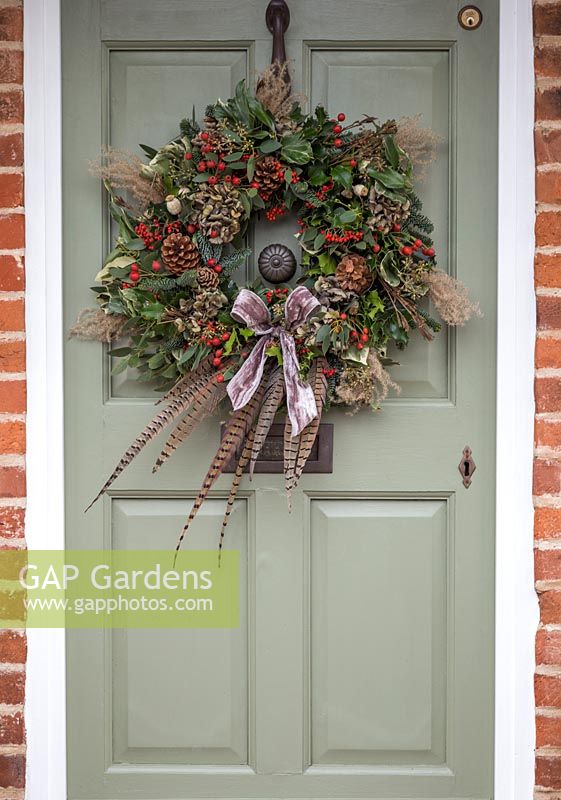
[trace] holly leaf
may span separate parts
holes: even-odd
[[[327,253],[322,253],[318,258],[319,266],[323,275],[330,275],[335,273],[337,266],[337,262],[335,258]]]
[[[281,153],[282,157],[288,162],[298,164],[304,164],[310,161],[312,157],[312,150],[310,142],[306,141],[300,134],[290,134],[282,138]]]
[[[343,165],[337,165],[332,169],[331,174],[333,181],[343,186],[348,189],[352,188],[353,180],[352,171],[348,168]]]
[[[317,186],[325,184],[328,180],[328,176],[321,167],[312,167],[309,173],[308,181],[311,186]]]

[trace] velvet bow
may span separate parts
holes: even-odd
[[[247,404],[256,391],[261,381],[265,365],[267,347],[278,340],[282,350],[287,409],[292,426],[292,437],[296,436],[318,415],[313,391],[310,385],[301,380],[299,372],[300,366],[298,361],[293,333],[296,327],[304,322],[320,307],[320,303],[306,287],[297,287],[288,297],[285,304],[285,325],[273,324],[269,310],[258,295],[247,289],[241,289],[233,305],[231,316],[249,327],[260,337],[245,362],[228,384],[227,391],[234,409],[238,410]]]

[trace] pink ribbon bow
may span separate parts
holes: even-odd
[[[307,288],[301,286],[295,289],[288,297],[285,304],[285,326],[273,325],[270,313],[267,307],[258,295],[247,289],[241,289],[236,299],[231,312],[233,318],[245,324],[261,337],[252,350],[248,358],[228,384],[227,391],[234,409],[238,410],[247,404],[256,391],[261,381],[267,356],[266,350],[277,338],[280,342],[282,352],[288,414],[292,425],[292,437],[296,436],[318,415],[312,387],[300,379],[299,366],[293,334],[294,329],[305,321],[320,307],[320,303]]]

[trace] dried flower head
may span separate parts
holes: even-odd
[[[339,402],[350,407],[350,414],[354,414],[362,407],[367,406],[377,408],[386,398],[391,388],[400,393],[400,387],[394,382],[389,374],[382,365],[375,351],[371,350],[368,356],[366,365],[349,366],[341,374],[336,390],[336,397]]]
[[[421,114],[411,117],[403,117],[398,122],[397,132],[395,136],[396,143],[407,153],[414,167],[416,180],[421,181],[425,179],[428,172],[428,168],[436,159],[437,146],[444,141],[442,137],[429,128],[421,127]]]
[[[258,101],[270,112],[274,119],[279,133],[283,133],[296,129],[295,121],[290,120],[290,114],[295,103],[301,104],[304,100],[303,95],[292,94],[290,68],[289,63],[280,64],[276,62],[267,67],[258,77],[255,94]]]
[[[163,201],[164,195],[160,179],[156,174],[151,178],[147,176],[144,163],[138,156],[127,151],[109,147],[103,150],[98,159],[90,163],[90,173],[96,177],[107,182],[113,190],[126,190],[135,202],[135,211],[143,211],[151,203],[159,203]]]
[[[128,319],[125,315],[111,314],[99,309],[85,309],[81,311],[76,320],[69,331],[69,338],[76,338],[82,340],[100,341],[108,343],[118,338],[122,335],[124,326]]]
[[[478,303],[472,301],[469,296],[467,287],[461,282],[439,269],[435,269],[425,273],[424,280],[429,289],[429,295],[439,315],[447,324],[455,326],[462,326],[473,316],[482,316]]]

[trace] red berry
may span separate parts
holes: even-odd
[[[375,243],[372,248],[374,253],[376,253],[380,252],[381,248],[381,246],[377,243]]]
[[[431,258],[435,256],[435,252],[434,248],[430,247],[432,248],[428,248],[426,254]]]
[[[414,244],[415,249],[417,249],[421,248],[422,244],[422,242],[420,239],[416,239],[413,244]]]
[[[219,374],[216,379],[217,381],[217,382],[221,383],[224,382],[224,376],[223,374]]]
[[[355,159],[351,159],[349,163],[352,168],[355,168],[357,165],[357,161]]]
[[[221,265],[219,264],[218,264],[214,267],[214,271],[218,274],[220,274],[221,273],[223,269]]]
[[[365,343],[367,342],[369,337],[368,336],[367,334],[362,334],[361,337],[361,342]]]
[[[215,352],[216,357],[220,357],[219,358],[223,355],[223,350],[221,349],[217,349]]]
[[[230,334],[228,333],[224,333],[222,336],[222,341],[225,342],[229,340],[230,336]]]
[[[184,157],[186,161],[192,160],[193,157],[191,152],[187,152]]]
[[[362,342],[358,342],[356,346],[359,350],[363,349],[364,346]]]
[[[343,321],[347,319],[347,314],[343,312],[343,313],[340,314],[341,321],[342,319]]]
[[[208,145],[204,145],[201,149],[203,153],[208,153],[212,151],[212,149],[211,145],[207,144]]]
[[[342,131],[343,130],[341,125],[335,125],[333,128],[333,132],[336,134],[340,134]]]
[[[222,171],[226,169],[226,164],[224,163],[226,162],[220,161],[217,166],[218,170]]]
[[[227,183],[231,183],[232,181],[232,176],[230,175],[226,175],[224,178],[224,182]]]
[[[333,143],[335,147],[341,147],[343,143],[341,139],[340,138],[336,138]]]
[[[241,183],[241,179],[237,176],[234,176],[232,179],[232,183],[235,185],[239,185]]]
[[[369,330],[367,327],[365,327],[362,329],[362,333],[364,334],[368,334]]]
[[[214,185],[218,183],[218,177],[216,176],[210,176],[208,180],[209,185]]]
[[[351,333],[351,338],[356,339],[358,338],[358,334],[356,330],[352,330]]]
[[[198,164],[197,170],[198,169],[199,172],[205,172],[206,170],[206,162],[202,161]]]
[[[209,135],[208,132],[203,132],[200,134],[200,138],[204,141],[206,141],[209,139]]]
[[[215,259],[211,257],[210,259],[209,257],[207,264],[212,267],[217,263]]]
[[[196,231],[196,226],[193,224],[189,224],[187,227],[187,231],[189,235],[193,235]]]
[[[409,246],[404,246],[401,251],[403,255],[407,256],[411,256],[413,252],[413,248]]]
[[[217,357],[216,356],[213,360],[213,366],[217,367],[221,366],[221,359]]]
[[[158,271],[161,269],[161,265],[159,261],[155,260],[154,260],[152,264],[152,267],[153,271],[157,272]]]
[[[341,122],[345,121],[346,117],[346,116],[344,113],[340,112],[337,116],[338,121]]]
[[[259,182],[255,181],[252,181],[250,185],[252,187],[250,188],[258,189],[260,186]]]
[[[394,223],[392,227],[393,232],[397,232],[401,231],[401,225],[398,223]]]
[[[210,235],[211,238],[217,238],[219,235],[218,231],[214,230],[211,230]]]
[[[216,163],[213,159],[207,161],[207,165],[208,169],[213,169],[216,167]]]
[[[220,338],[216,337],[215,337],[211,340],[211,344],[215,347],[218,347],[220,343]]]

